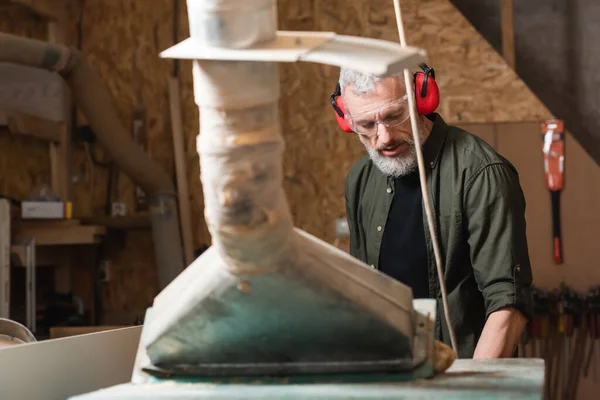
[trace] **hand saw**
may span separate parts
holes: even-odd
[[[553,253],[554,259],[557,264],[562,264],[563,259],[562,254],[561,232],[560,219],[560,193],[563,189],[564,185],[564,124],[562,120],[551,119],[541,123],[541,129],[543,136],[543,143],[544,165],[546,187],[551,192],[551,197],[553,228]]]

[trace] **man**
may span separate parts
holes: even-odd
[[[438,113],[417,116],[428,190],[437,231],[448,297],[450,318],[455,332],[459,358],[489,358],[513,356],[521,334],[532,313],[530,290],[532,278],[526,235],[524,198],[515,168],[481,139],[459,128],[448,125]],[[351,168],[345,182],[346,211],[350,230],[350,254],[371,266],[411,287],[415,298],[437,298],[439,303],[436,337],[450,345],[446,321],[443,315],[441,296],[432,243],[422,202],[415,147],[413,140],[405,87],[402,76],[379,78],[343,69],[339,80],[346,120],[365,147],[368,153]]]

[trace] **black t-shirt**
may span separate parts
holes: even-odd
[[[428,260],[424,232],[421,189],[419,179],[418,170],[408,175],[395,179],[394,197],[389,212],[382,239],[379,260],[379,268],[382,272],[412,288],[414,298],[429,298]]]

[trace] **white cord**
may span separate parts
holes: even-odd
[[[415,143],[421,188],[430,234],[432,238],[438,277],[441,290],[444,313],[448,325],[448,329],[453,350],[457,353],[457,348],[454,330],[451,323],[447,298],[446,287],[441,266],[441,260],[438,242],[434,227],[429,197],[426,188],[426,179],[422,153],[418,131],[417,120],[414,101],[413,86],[409,83],[412,81],[410,73],[408,69],[404,69],[404,78],[409,105],[409,110],[413,139]],[[406,43],[400,8],[399,0],[394,0],[394,5],[400,41],[401,45],[405,47]]]

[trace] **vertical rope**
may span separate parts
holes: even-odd
[[[411,123],[413,139],[417,145],[415,146],[416,150],[421,188],[430,234],[432,239],[439,282],[441,290],[444,313],[448,326],[452,348],[457,353],[457,348],[454,330],[452,326],[449,311],[446,288],[441,265],[441,260],[439,246],[437,236],[435,232],[429,196],[426,187],[426,180],[424,164],[418,131],[417,120],[413,87],[410,83],[412,79],[408,69],[404,69],[404,77],[409,106],[410,119]],[[399,35],[400,42],[403,47],[406,47],[406,42],[400,7],[399,0],[394,0],[394,6]]]

